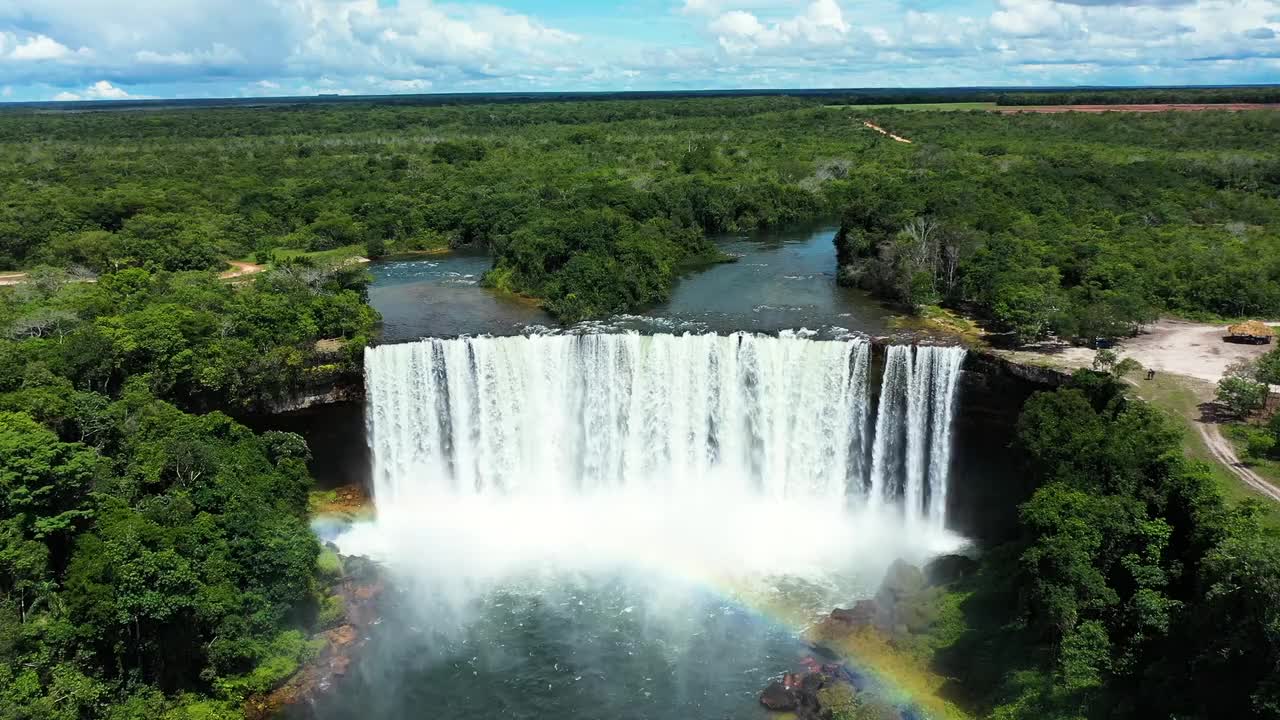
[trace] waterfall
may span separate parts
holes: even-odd
[[[878,411],[871,470],[870,491],[870,502],[874,505],[896,503],[899,489],[898,480],[901,476],[908,399],[913,371],[913,358],[910,346],[889,346],[887,350]]]
[[[951,455],[951,430],[954,420],[955,395],[965,352],[963,348],[921,346],[916,348],[900,345],[888,347],[881,392],[871,470],[872,501],[884,504],[900,502],[907,518],[911,520],[926,518],[936,526],[944,526]]]
[[[731,498],[800,499],[852,505],[902,505],[907,516],[943,526],[950,459],[950,428],[963,349],[890,346],[872,434],[871,347],[865,340],[819,341],[785,332],[776,337],[743,333],[694,335],[580,334],[440,339],[371,348],[366,351],[369,438],[374,462],[374,492],[379,508],[409,504],[432,497],[530,497],[544,502],[558,497],[625,496],[668,499],[671,503],[699,494]]]
[[[940,527],[945,525],[952,446],[951,432],[954,421],[955,401],[960,373],[965,354],[964,348],[943,348],[933,347],[919,349],[930,353],[934,364],[933,373],[932,411],[929,468],[929,498],[928,517],[933,525]]]

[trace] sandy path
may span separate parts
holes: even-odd
[[[865,127],[869,128],[898,142],[909,144],[913,143],[912,141],[889,132],[879,126],[868,121],[864,121],[863,124]]]
[[[224,271],[218,276],[222,279],[231,279],[263,272],[267,268],[262,265],[244,261],[229,260],[228,263],[233,266],[231,270]]]
[[[265,270],[266,266],[244,261],[230,260],[226,262],[233,267],[219,274],[220,279],[232,279],[259,273]],[[11,286],[21,284],[27,280],[29,274],[20,272],[0,273],[0,286]],[[84,279],[79,282],[93,282],[93,279]]]

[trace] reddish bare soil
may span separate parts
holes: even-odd
[[[1154,112],[1177,111],[1228,110],[1234,111],[1253,110],[1280,110],[1280,104],[1242,103],[1232,104],[1142,104],[1120,105],[1063,105],[1041,106],[1003,106],[998,108],[998,112],[1007,114],[1018,113],[1054,113],[1077,112],[1097,113],[1108,112]]]

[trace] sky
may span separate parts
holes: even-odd
[[[432,0],[0,0],[0,101],[85,100],[450,92],[1069,85],[1230,84],[1280,82],[1280,0],[561,0],[496,0],[492,3],[440,2]]]

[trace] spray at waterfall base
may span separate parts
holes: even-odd
[[[382,558],[410,592],[421,595],[435,622],[462,627],[481,598],[517,591],[553,598],[569,577],[575,587],[621,576],[647,596],[651,627],[679,615],[689,594],[711,589],[795,626],[838,604],[868,595],[893,559],[916,561],[957,548],[963,541],[944,529],[952,426],[962,348],[888,348],[877,404],[873,402],[871,345],[863,340],[817,341],[787,332],[779,336],[595,334],[435,340],[369,349],[366,359],[369,437],[373,455],[377,522],[354,526],[338,541],[345,552]]]

